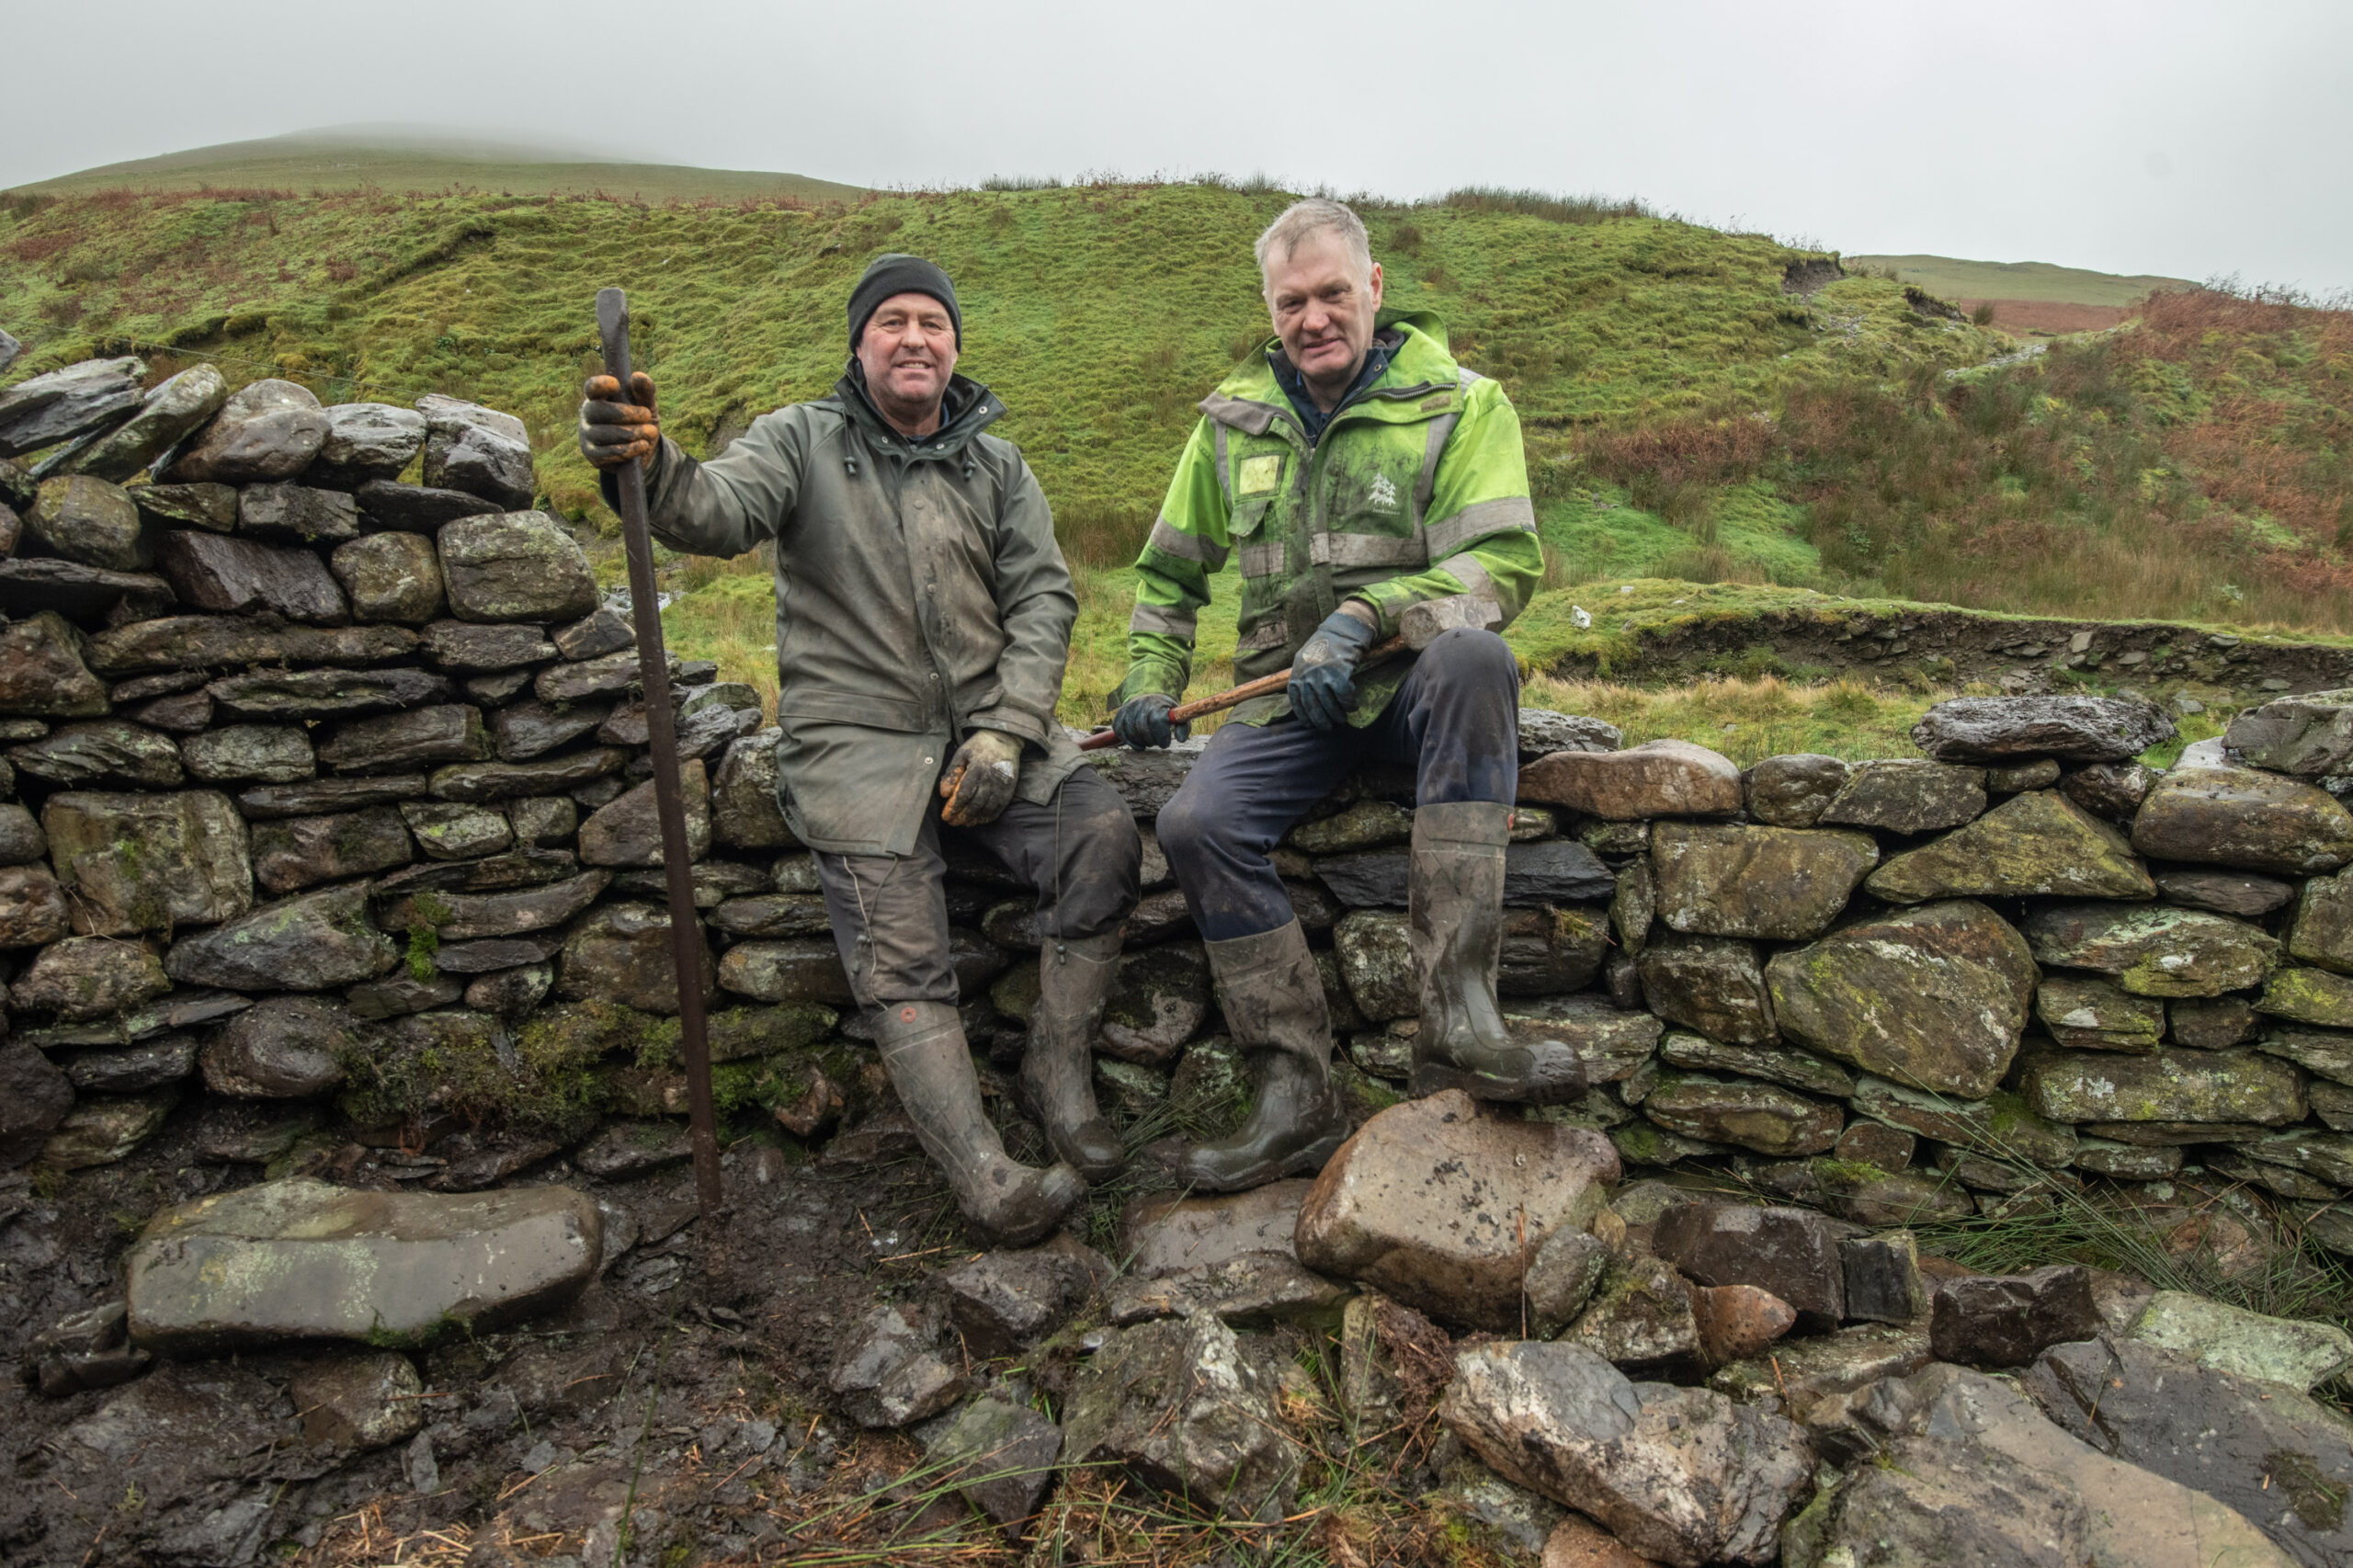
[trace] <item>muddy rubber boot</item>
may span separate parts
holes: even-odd
[[[1420,1026],[1410,1087],[1416,1097],[1456,1087],[1481,1100],[1548,1104],[1575,1098],[1588,1087],[1588,1074],[1572,1049],[1562,1041],[1514,1041],[1505,1028],[1495,993],[1503,926],[1502,904],[1510,807],[1495,802],[1461,802],[1421,806],[1415,812],[1409,871],[1410,942],[1418,989]]]
[[[1040,996],[1031,1018],[1029,1040],[1017,1078],[1029,1112],[1040,1121],[1057,1154],[1092,1183],[1112,1177],[1125,1163],[1125,1150],[1098,1108],[1092,1081],[1092,1049],[1120,952],[1120,937],[1117,933],[1078,941],[1050,940],[1040,954]]]
[[[1328,1076],[1332,1038],[1321,979],[1299,922],[1295,921],[1258,936],[1205,944],[1224,1017],[1247,1062],[1255,1088],[1254,1105],[1243,1126],[1227,1139],[1186,1149],[1175,1163],[1178,1179],[1201,1191],[1242,1191],[1279,1178],[1316,1173],[1349,1134],[1347,1117]]]
[[[994,1245],[1020,1246],[1037,1242],[1051,1232],[1085,1196],[1088,1186],[1076,1171],[1061,1163],[1042,1171],[1020,1165],[1005,1153],[998,1131],[983,1114],[979,1085],[955,1006],[937,1001],[892,1002],[880,1008],[876,1028],[879,1050],[894,1087],[925,1150],[946,1175],[965,1219]]]

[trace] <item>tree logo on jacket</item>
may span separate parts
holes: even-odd
[[[1382,473],[1375,475],[1368,494],[1368,504],[1374,508],[1392,512],[1397,509],[1398,498],[1396,488],[1388,475]]]

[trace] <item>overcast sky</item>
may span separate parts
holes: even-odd
[[[2219,273],[2327,291],[2353,288],[2353,4],[2346,0],[2034,0],[1950,6],[1556,0],[1429,3],[1079,4],[1055,0],[881,6],[781,0],[670,0],[620,6],[532,0],[403,0],[366,6],[239,0],[119,0],[97,7],[0,0],[9,135],[0,141],[0,187],[120,159],[354,121],[403,121],[594,146],[652,161],[788,170],[864,185],[941,185],[1013,175],[1265,173],[1288,185],[1416,197],[1474,182],[1641,197],[1665,210],[1859,253],[1927,252],[2203,278]]]

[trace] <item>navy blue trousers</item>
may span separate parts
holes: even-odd
[[[1215,733],[1202,758],[1157,818],[1157,835],[1204,940],[1229,940],[1278,929],[1295,915],[1269,856],[1285,833],[1311,808],[1367,762],[1394,762],[1417,766],[1417,804],[1515,801],[1518,767],[1517,724],[1518,681],[1516,662],[1502,639],[1491,631],[1458,628],[1442,633],[1423,652],[1380,717],[1367,727],[1319,731],[1290,716],[1262,726],[1229,722]]]

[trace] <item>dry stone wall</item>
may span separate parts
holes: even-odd
[[[11,1031],[0,1048],[0,1161],[74,1168],[120,1158],[175,1114],[202,1117],[211,1156],[305,1174],[356,1137],[428,1187],[478,1188],[563,1153],[593,1176],[684,1155],[656,1123],[685,1109],[637,649],[570,532],[530,505],[529,452],[518,420],[456,399],[325,407],[290,382],[228,388],[206,367],[143,391],[144,367],[131,358],[72,366],[0,393],[0,926]],[[1628,1166],[1712,1164],[1780,1196],[1876,1224],[2042,1203],[2095,1181],[2139,1192],[2201,1167],[2307,1205],[2312,1234],[2353,1252],[2353,817],[2333,792],[2353,770],[2353,693],[2283,697],[2165,773],[2131,760],[2173,732],[2147,704],[2091,697],[1962,699],[1925,716],[1913,758],[1772,757],[1748,769],[1682,741],[1623,748],[1607,724],[1528,710],[1499,986],[1514,1032],[1573,1042],[1594,1087],[1527,1118],[1604,1131]],[[833,947],[811,858],[785,828],[756,693],[692,664],[676,670],[720,1103],[735,1122],[848,1151],[906,1148]],[[1346,1086],[1367,1116],[1402,1097],[1416,1030],[1405,911],[1412,778],[1373,768],[1319,806],[1278,853],[1325,978]],[[1235,1113],[1241,1077],[1181,896],[1148,843],[1145,891],[1098,1043],[1100,1088],[1125,1113],[1208,1125]],[[1030,895],[999,865],[953,851],[948,896],[969,1035],[995,1069],[1017,1062],[1038,988]],[[1199,751],[1096,757],[1146,829]]]

